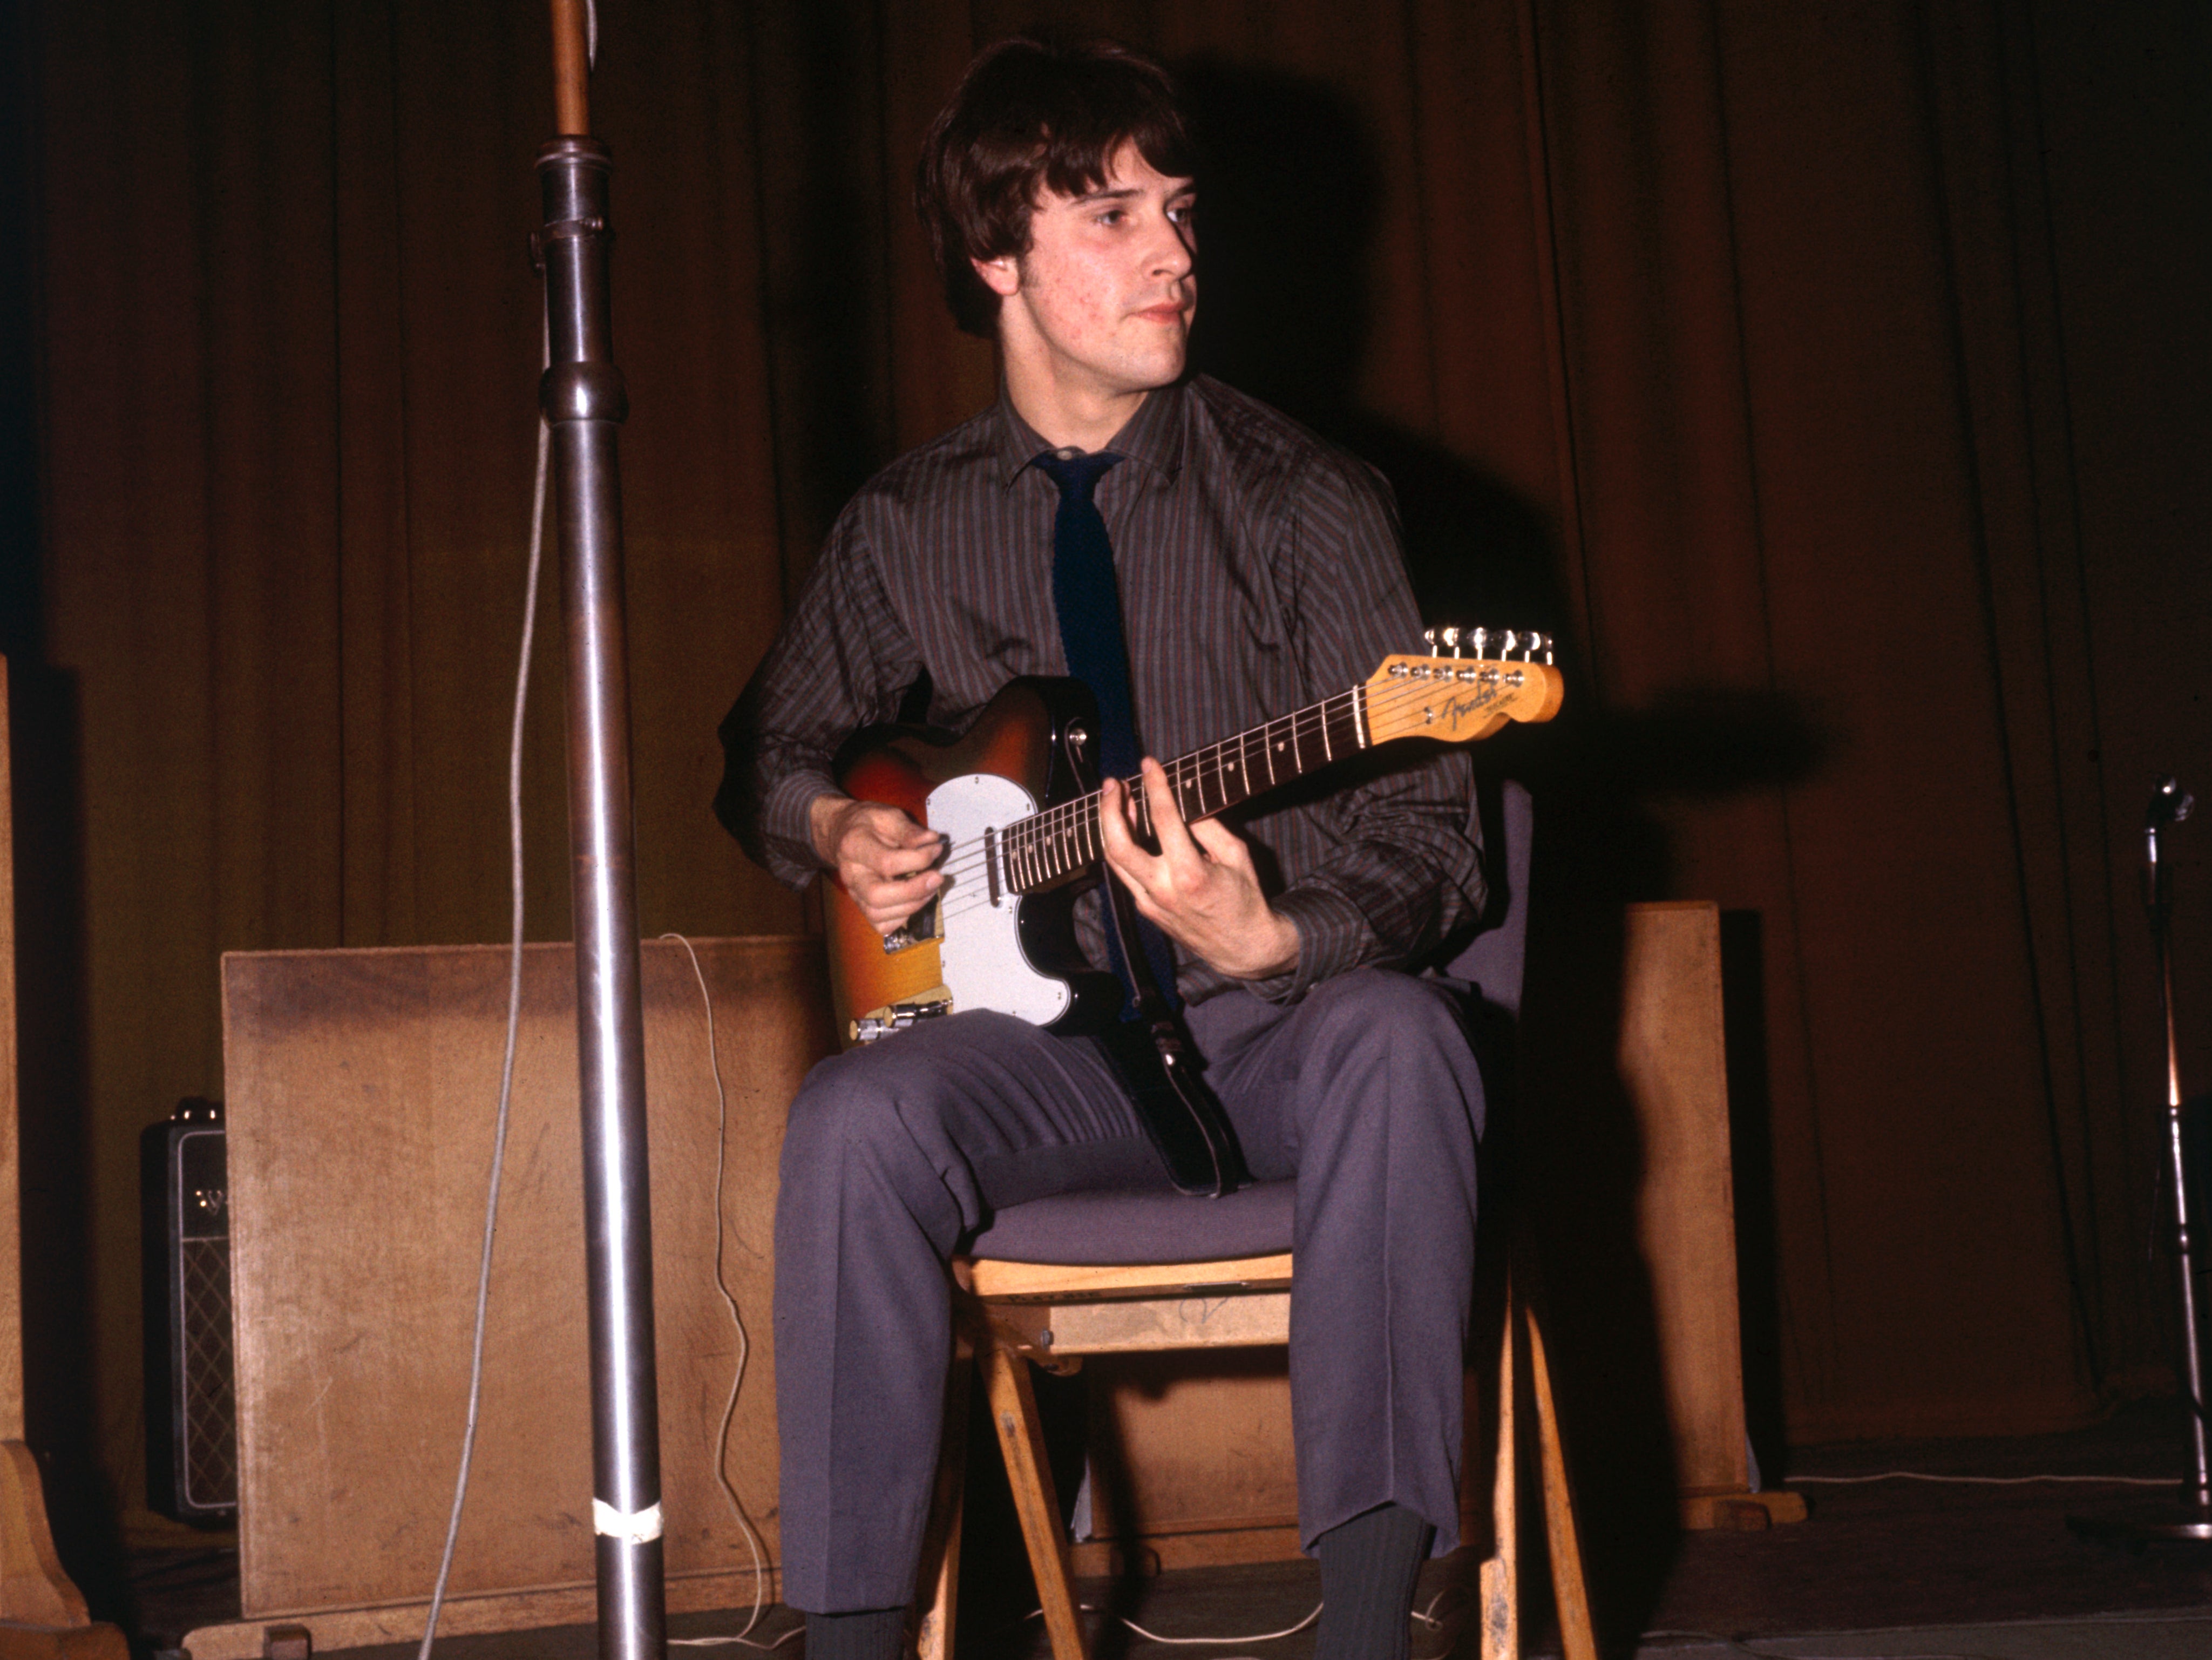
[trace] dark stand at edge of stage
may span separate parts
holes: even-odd
[[[2171,883],[2161,838],[2170,827],[2187,817],[2194,802],[2170,775],[2156,783],[2146,813],[2147,897],[2160,982],[2166,1056],[2166,1181],[2173,1197],[2175,1224],[2172,1237],[2182,1304],[2183,1379],[2189,1403],[2193,1462],[2176,1496],[2093,1514],[2069,1516],[2067,1523],[2078,1533],[2119,1543],[2140,1545],[2152,1540],[2212,1541],[2212,1465],[2208,1465],[2208,1429],[2203,1376],[2203,1349],[2196,1282],[2200,1246],[2192,1207],[2203,1196],[2190,1190],[2184,1146],[2184,1116],[2174,1011],[2171,952]]]
[[[589,136],[584,0],[551,0],[559,136],[538,154],[545,221],[537,244],[544,274],[550,352],[540,399],[550,430],[567,641],[568,765],[593,1429],[593,1482],[599,1655],[605,1660],[664,1660],[665,1629],[643,1047],[633,853],[634,827],[617,438],[628,406],[622,377],[611,361],[607,286],[609,151]]]

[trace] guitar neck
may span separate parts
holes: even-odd
[[[1170,787],[1185,823],[1204,819],[1370,745],[1365,686],[1358,686],[1180,757],[1165,766]],[[1097,862],[1103,854],[1099,834],[1100,795],[1095,792],[1009,825],[1003,832],[1002,856],[1008,879],[1016,892],[1031,892]],[[1139,828],[1152,833],[1150,805],[1137,778],[1127,780]]]

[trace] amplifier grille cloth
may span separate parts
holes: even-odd
[[[185,1502],[198,1507],[216,1508],[235,1505],[237,1494],[234,1387],[229,1242],[227,1237],[181,1239],[180,1277],[183,1310]]]

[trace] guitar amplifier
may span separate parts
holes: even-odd
[[[181,1102],[170,1119],[144,1130],[141,1146],[149,1505],[161,1514],[198,1526],[225,1526],[234,1522],[237,1505],[237,1449],[225,1134],[219,1104],[193,1098]]]

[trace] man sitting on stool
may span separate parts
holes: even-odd
[[[1078,915],[1086,950],[1133,985],[1155,962],[1252,1177],[1297,1182],[1291,1372],[1303,1541],[1322,1566],[1322,1657],[1402,1656],[1419,1565],[1456,1544],[1465,1339],[1471,1294],[1481,1084],[1452,1003],[1440,988],[1400,971],[1480,911],[1484,878],[1468,828],[1470,770],[1457,752],[1324,779],[1338,787],[1185,826],[1156,761],[1141,764],[1157,852],[1136,837],[1113,757],[1116,704],[1132,754],[1180,755],[1357,684],[1419,635],[1389,489],[1372,471],[1272,410],[1185,366],[1194,306],[1194,147],[1170,79],[1157,64],[1115,46],[1063,49],[1015,39],[979,57],[926,139],[918,198],[956,319],[999,343],[1004,385],[994,406],[887,466],[846,508],[784,628],[722,730],[730,763],[716,810],[752,855],[794,887],[824,872],[888,934],[943,888],[942,839],[895,808],[847,799],[831,776],[831,754],[854,729],[889,721],[925,674],[931,723],[959,731],[1014,677],[1066,675],[1079,657],[1101,702],[1105,859],[1133,900],[1135,939],[1120,952],[1095,894]],[[947,1262],[997,1208],[1074,1189],[1164,1188],[1170,1178],[1131,1088],[1127,1046],[1057,1036],[992,1009],[966,1009],[851,1050],[816,1067],[790,1111],[776,1222],[776,1329],[784,1596],[806,1613],[809,1660],[896,1656],[918,1571],[952,1346]]]

